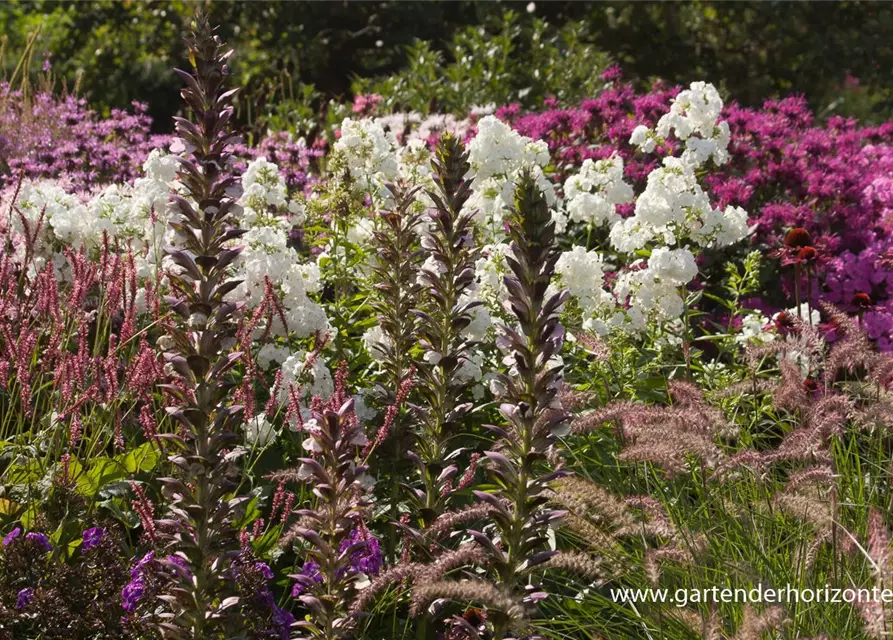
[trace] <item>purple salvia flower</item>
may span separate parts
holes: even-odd
[[[89,550],[97,547],[101,542],[105,533],[104,529],[97,527],[93,527],[83,531],[83,546],[84,550]]]
[[[150,551],[138,561],[136,565],[131,570],[131,577],[135,579],[141,576],[143,568],[148,564],[154,560],[154,552]]]
[[[362,573],[372,576],[377,576],[382,568],[383,560],[378,539],[371,535],[365,528],[357,527],[351,531],[348,537],[342,541],[339,549],[342,553],[350,547],[359,542],[364,544],[351,554],[351,560],[349,568],[341,569],[337,574],[338,578],[344,577],[348,570],[357,573]],[[292,590],[291,597],[299,597],[312,582],[318,583],[323,580],[319,564],[309,559],[303,565],[296,583]]]
[[[154,552],[150,551],[141,558],[131,570],[131,580],[122,590],[122,606],[126,612],[132,613],[135,609],[144,592],[143,571],[148,564],[154,561]],[[169,559],[174,556],[168,556]]]
[[[277,631],[281,640],[288,640],[291,636],[291,627],[296,621],[294,616],[289,612],[273,604],[273,621],[276,626]]]
[[[24,537],[38,546],[45,552],[51,552],[53,548],[48,538],[45,534],[38,532],[30,532]]]
[[[176,555],[169,555],[164,559],[168,562],[176,566],[177,570],[183,573],[183,575],[191,577],[192,575],[191,569],[187,560],[180,556]]]
[[[34,596],[34,592],[32,588],[23,588],[18,592],[16,606],[16,610],[22,610],[30,603]]]
[[[350,535],[341,545],[341,552],[361,541],[363,545],[352,553],[350,566],[352,570],[372,576],[377,576],[383,566],[383,559],[378,539],[373,536],[363,527],[358,527],[351,531]]]
[[[3,537],[2,543],[4,547],[8,546],[16,539],[21,536],[22,530],[20,527],[16,527]]]
[[[122,606],[125,611],[132,613],[136,608],[138,602],[143,595],[144,585],[141,576],[134,579],[122,589]]]
[[[254,565],[255,569],[267,580],[271,580],[275,577],[271,569],[266,563],[262,562],[256,562]]]
[[[294,599],[299,596],[313,583],[318,583],[322,581],[322,575],[320,572],[320,565],[311,560],[305,562],[298,575],[297,581],[292,590],[291,595]]]

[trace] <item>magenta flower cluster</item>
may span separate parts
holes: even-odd
[[[171,141],[171,136],[151,133],[152,120],[146,113],[146,105],[134,101],[132,111],[113,110],[107,119],[89,108],[85,100],[72,96],[58,97],[46,92],[27,95],[0,82],[0,187],[15,183],[20,176],[29,179],[48,179],[67,183],[74,191],[92,191],[107,184],[129,182],[140,176],[142,164],[153,149],[167,147]],[[309,146],[293,139],[285,132],[272,133],[255,146],[237,145],[234,151],[239,160],[236,168],[240,173],[250,160],[263,156],[279,166],[291,194],[303,192],[313,184],[317,161],[325,152],[325,141],[321,139]]]
[[[24,94],[19,90],[14,90],[6,83],[0,83],[0,185],[8,184],[22,175],[26,178],[44,178],[67,181],[76,190],[88,191],[102,184],[130,181],[139,176],[141,165],[151,150],[167,143],[167,136],[153,135],[150,131],[151,121],[143,104],[134,102],[132,112],[113,110],[109,118],[102,118],[88,107],[85,100],[72,96],[58,98],[49,93]]]
[[[752,241],[767,257],[782,246],[785,233],[793,227],[807,228],[819,253],[809,269],[818,283],[813,292],[813,304],[823,299],[851,312],[859,311],[866,330],[884,351],[893,349],[893,273],[893,122],[862,128],[855,120],[833,117],[821,124],[800,95],[766,102],[761,109],[745,108],[732,102],[722,114],[731,127],[730,163],[711,171],[706,179],[719,205],[739,205],[751,213],[750,223],[757,227]],[[524,135],[548,143],[553,162],[553,178],[560,183],[588,158],[605,158],[616,152],[623,157],[626,177],[640,191],[662,153],[675,153],[672,139],[654,154],[644,155],[628,142],[634,127],[639,124],[654,125],[680,89],[657,83],[649,93],[637,93],[631,85],[620,83],[616,68],[611,68],[610,87],[599,96],[572,108],[552,108],[539,112],[522,114],[517,105],[502,106],[495,114]],[[762,306],[777,309],[791,306],[792,271],[777,264],[776,282],[785,282],[774,291],[766,291]],[[856,294],[868,294],[871,307],[853,302]],[[633,205],[619,208],[626,215]]]

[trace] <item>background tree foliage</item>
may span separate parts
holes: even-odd
[[[473,104],[519,102],[526,107],[538,107],[548,95],[568,103],[598,90],[598,74],[610,58],[621,64],[627,76],[643,84],[656,77],[678,84],[702,77],[722,86],[727,94],[746,104],[758,105],[768,97],[795,92],[805,94],[818,112],[836,111],[875,120],[890,111],[890,71],[893,66],[893,9],[886,3],[702,2],[539,2],[531,13],[526,2],[416,2],[343,0],[335,2],[210,2],[205,5],[224,38],[240,52],[234,62],[235,82],[246,88],[238,116],[244,122],[261,125],[271,115],[319,109],[329,97],[349,97],[352,91],[382,91],[391,101],[385,107],[464,112]],[[178,107],[178,82],[169,67],[186,65],[180,36],[197,3],[180,0],[137,1],[12,0],[0,6],[0,30],[5,35],[2,64],[8,77],[22,58],[31,34],[40,29],[33,47],[30,69],[35,74],[48,54],[55,75],[101,110],[128,106],[132,100],[147,102],[154,121],[166,123]]]

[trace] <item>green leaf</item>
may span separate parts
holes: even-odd
[[[271,528],[265,533],[257,539],[252,542],[252,547],[259,556],[264,556],[274,547],[275,547],[282,532],[282,525],[278,525]]]
[[[22,526],[26,531],[35,527],[38,514],[37,504],[30,504],[20,519]]]
[[[123,479],[127,476],[127,472],[123,465],[119,461],[103,457],[95,459],[91,465],[87,473],[81,475],[78,480],[77,485],[77,490],[83,494],[93,498],[102,487],[109,483]]]
[[[43,476],[43,468],[40,460],[28,460],[22,463],[10,466],[6,473],[6,483],[14,485],[30,485],[39,481]]]
[[[160,453],[157,447],[152,442],[147,442],[125,454],[121,454],[115,458],[120,460],[128,474],[134,474],[138,472],[147,472],[153,470],[157,464],[160,458]]]
[[[125,511],[122,507],[123,499],[119,498],[111,498],[98,503],[99,507],[107,509],[115,518],[126,526],[131,529],[136,528],[140,523],[139,518],[136,513],[129,510]]]

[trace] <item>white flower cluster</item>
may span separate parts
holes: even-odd
[[[415,139],[409,141],[397,151],[398,171],[399,178],[409,185],[429,188],[433,187],[433,183],[431,163],[432,154],[428,149],[426,142],[420,139]]]
[[[624,162],[618,155],[599,160],[588,159],[563,185],[564,203],[559,203],[553,186],[541,169],[551,161],[546,143],[524,137],[490,114],[476,122],[477,132],[468,145],[472,193],[465,210],[476,212],[476,221],[487,245],[476,265],[474,298],[485,301],[486,307],[476,311],[466,336],[477,341],[488,331],[492,314],[502,315],[506,293],[502,280],[506,272],[504,222],[512,203],[515,181],[523,169],[531,169],[553,212],[557,233],[566,233],[568,224],[608,227],[612,248],[620,255],[622,270],[606,290],[605,272],[613,269],[599,253],[576,246],[562,256],[556,268],[563,284],[577,300],[587,328],[603,333],[613,330],[641,331],[651,322],[668,328],[677,324],[684,309],[685,290],[698,274],[696,258],[706,249],[727,247],[748,236],[747,213],[739,207],[715,208],[698,180],[700,170],[711,158],[716,165],[728,161],[729,127],[720,120],[722,102],[714,86],[699,81],[680,93],[654,130],[637,126],[630,141],[650,153],[672,133],[684,144],[681,157],[667,157],[648,177],[646,188],[638,197],[624,178]],[[399,178],[412,184],[430,184],[430,155],[419,137],[407,136],[401,149],[395,150],[395,137],[383,129],[383,120],[347,120],[342,125],[342,137],[337,144],[357,180],[373,175],[369,188],[382,185],[384,179]],[[360,245],[367,242],[373,226],[366,221],[350,230],[350,241]],[[386,124],[405,132],[422,121],[416,117],[396,116]],[[384,336],[373,327],[363,339],[373,358]],[[624,220],[618,216],[617,206],[635,201],[634,215]],[[650,256],[634,263],[622,258],[637,254]],[[457,122],[443,123],[446,128],[456,127]],[[429,261],[424,268],[437,268]],[[374,204],[387,202],[386,196]]]
[[[657,143],[668,137],[672,130],[678,139],[684,141],[685,147],[681,159],[687,164],[698,168],[712,158],[715,164],[721,165],[728,161],[729,155],[727,150],[730,138],[729,123],[719,121],[723,103],[716,88],[711,84],[703,82],[695,82],[690,85],[690,89],[681,92],[673,101],[670,112],[661,117],[654,131],[642,125],[635,128],[629,143],[635,145],[647,153],[653,151]]]
[[[254,416],[243,425],[243,429],[245,433],[245,441],[251,448],[263,449],[274,441],[276,437],[275,427],[263,412]]]
[[[632,201],[634,194],[632,187],[623,180],[623,159],[616,154],[609,158],[595,161],[587,158],[583,163],[579,172],[565,181],[563,190],[567,217],[561,216],[556,217],[556,230],[560,233],[565,232],[567,221],[594,226],[605,224],[611,226],[620,219],[616,211],[616,205]]]
[[[505,243],[496,243],[486,245],[482,248],[481,255],[475,263],[475,272],[476,294],[480,300],[484,300],[491,309],[501,308],[502,302],[506,299],[507,293],[503,283],[503,278],[509,271],[506,259],[510,251],[509,245]]]
[[[797,307],[793,307],[782,312],[779,312],[773,315],[773,321],[778,320],[780,316],[784,313],[791,317],[794,317],[805,323],[812,325],[818,325],[821,321],[821,315],[818,309],[812,308],[809,302],[803,302]]]
[[[641,328],[641,318],[651,317],[661,321],[671,321],[680,317],[685,309],[681,291],[696,277],[698,271],[694,256],[688,249],[671,249],[664,247],[658,247],[653,250],[645,269],[625,272],[618,278],[615,289],[615,295],[620,299],[629,298],[632,314],[629,319],[634,328]]]
[[[621,254],[650,253],[647,262],[635,261],[617,277],[613,289],[613,305],[602,288],[603,266],[581,249],[565,255],[559,263],[562,277],[571,294],[577,298],[590,328],[602,334],[615,329],[635,332],[643,330],[649,321],[670,327],[684,311],[684,289],[697,275],[696,257],[703,249],[727,247],[748,236],[747,213],[739,207],[714,208],[707,194],[700,185],[696,170],[711,157],[717,165],[727,161],[728,123],[718,121],[723,104],[715,88],[705,83],[695,83],[677,97],[669,113],[661,118],[655,131],[637,126],[630,141],[649,153],[672,131],[687,145],[681,157],[666,157],[660,166],[649,174],[645,190],[635,200],[634,216],[621,220],[616,214],[616,205],[633,200],[633,191],[623,180],[623,161],[616,157],[594,162],[587,160],[579,173],[566,181],[564,189],[569,220],[593,225],[607,223],[612,247]],[[586,271],[592,274],[588,283],[585,276]]]
[[[287,204],[286,186],[284,180],[279,174],[277,165],[267,161],[265,157],[260,157],[249,164],[241,178],[242,194],[240,202],[243,208],[243,219],[245,223],[251,224],[256,217],[269,217],[272,209],[276,210],[285,209]],[[300,205],[295,203],[295,212],[297,213]]]
[[[743,317],[740,333],[735,337],[736,342],[744,344],[748,343],[752,341],[759,343],[770,342],[775,339],[775,334],[766,330],[771,321],[759,311],[755,311]]]
[[[327,399],[334,391],[334,382],[331,374],[323,359],[316,354],[309,354],[303,351],[298,351],[286,357],[281,367],[281,386],[278,399],[281,404],[287,404],[289,400],[290,389],[294,389],[303,401],[317,396]]]
[[[395,180],[398,175],[399,167],[396,152],[396,141],[392,132],[386,132],[378,119],[366,119],[354,120],[346,117],[341,124],[340,137],[335,143],[333,148],[335,153],[344,160],[351,176],[361,190],[369,192],[373,197],[388,198],[384,185]]]
[[[611,229],[610,238],[614,247],[621,252],[630,253],[656,243],[672,246],[688,242],[703,248],[728,246],[742,240],[748,233],[746,212],[739,207],[727,206],[724,210],[714,209],[707,194],[701,188],[693,167],[674,157],[666,157],[662,165],[649,174],[645,191],[637,198],[634,215],[615,224]]]
[[[492,323],[492,318],[487,308],[486,304],[474,306],[467,311],[471,319],[469,324],[462,332],[462,336],[470,341],[479,342],[484,340]],[[466,294],[461,297],[458,304],[462,306],[479,300],[475,291],[470,294]]]
[[[17,199],[14,205],[9,205],[3,213],[4,221],[10,224],[9,232],[16,238],[31,237],[34,241],[34,248],[40,261],[38,268],[43,268],[47,254],[51,254],[54,239],[62,243],[69,234],[69,221],[77,218],[73,211],[82,218],[86,217],[86,207],[75,197],[56,184],[48,181],[41,182],[24,182],[19,190]],[[25,260],[25,241],[17,241],[12,244],[18,261]],[[61,231],[56,231],[57,225]],[[38,228],[42,229],[38,235]]]
[[[472,118],[457,119],[453,114],[431,114],[424,116],[417,112],[397,112],[392,114],[382,115],[378,119],[383,128],[393,132],[398,142],[402,144],[408,144],[415,141],[426,143],[430,140],[438,137],[445,132],[451,133],[463,139],[474,125]],[[471,116],[478,116],[487,115],[495,111],[495,105],[488,107],[472,107]]]
[[[152,262],[158,257],[169,233],[168,224],[168,202],[176,172],[176,158],[155,149],[143,164],[145,175],[131,184],[110,185],[97,194],[83,198],[70,194],[60,185],[51,181],[26,182],[21,186],[15,203],[8,206],[2,216],[11,223],[11,231],[14,236],[24,236],[26,223],[29,230],[28,235],[34,239],[35,263],[29,267],[39,269],[51,258],[59,267],[65,262],[59,250],[64,246],[96,252],[106,237],[111,247],[128,246],[137,254],[138,272],[144,276],[147,259],[143,254],[147,249]],[[16,243],[17,258],[24,259],[24,243]],[[39,227],[40,232],[35,239],[34,234]]]
[[[362,339],[363,344],[366,350],[375,361],[383,361],[385,354],[385,349],[389,348],[392,343],[379,324],[375,324],[364,332]]]
[[[584,313],[583,329],[596,331],[601,334],[605,333],[604,316],[613,315],[615,304],[614,298],[604,289],[604,256],[595,250],[588,251],[582,246],[576,245],[571,251],[562,253],[556,264],[556,272],[560,277],[564,289],[574,296]]]
[[[298,261],[298,254],[287,246],[289,229],[303,221],[304,215],[299,205],[287,202],[285,184],[275,164],[270,163],[263,157],[250,163],[242,177],[243,194],[238,202],[242,206],[243,214],[240,223],[246,234],[233,243],[245,247],[235,263],[237,278],[243,281],[229,296],[232,300],[246,300],[249,308],[255,308],[263,303],[269,278],[280,301],[288,332],[277,313],[273,313],[273,333],[282,337],[287,333],[299,338],[328,333],[332,330],[322,307],[307,296],[320,290],[319,266],[314,262],[303,264]],[[267,350],[264,357],[267,363],[281,362],[282,352]],[[261,332],[265,329],[259,326],[257,331]]]
[[[541,169],[549,163],[549,152],[545,142],[532,140],[517,133],[507,125],[493,116],[485,116],[478,124],[478,133],[468,145],[469,161],[471,166],[473,195],[466,204],[466,210],[476,211],[476,219],[491,237],[500,238],[503,234],[503,222],[512,203],[515,182],[523,169],[531,169],[550,207],[554,207],[557,201],[553,186]]]

